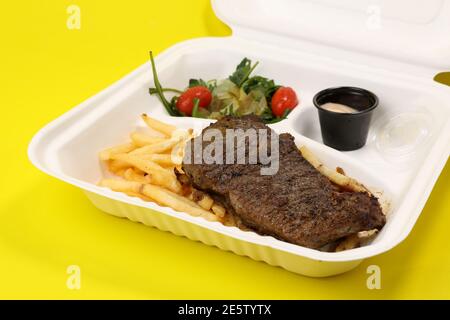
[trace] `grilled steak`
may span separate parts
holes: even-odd
[[[205,147],[212,143],[225,143],[225,139],[217,139],[213,142],[203,141],[202,137],[211,129],[218,129],[225,135],[226,129],[270,129],[255,116],[246,116],[241,118],[226,117],[209,126],[187,146],[183,167],[193,186],[208,193],[241,221],[246,226],[260,233],[273,236],[284,241],[303,246],[318,249],[344,237],[364,230],[381,229],[386,222],[377,199],[368,193],[344,191],[335,185],[304,159],[294,143],[294,137],[286,133],[278,135],[272,131],[268,134],[279,138],[279,169],[275,175],[261,175],[261,167],[266,166],[259,161],[255,164],[250,164],[247,158],[245,164],[215,164],[195,163],[186,159],[195,159],[194,148],[196,138],[198,143]],[[245,146],[248,157],[249,153],[248,142]]]

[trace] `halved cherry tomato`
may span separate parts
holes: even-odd
[[[275,116],[280,117],[285,113],[286,109],[294,109],[298,104],[298,100],[297,96],[295,92],[292,88],[288,87],[280,87],[274,94],[272,98],[271,103],[272,112]]]
[[[178,110],[191,117],[194,104],[194,99],[197,98],[199,99],[199,107],[206,108],[210,104],[212,99],[212,95],[209,89],[203,86],[195,86],[188,89],[180,95],[177,101],[176,106]]]

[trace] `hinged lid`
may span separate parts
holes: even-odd
[[[219,18],[229,25],[237,36],[244,30],[255,30],[255,36],[265,34],[265,37],[257,40],[270,41],[270,34],[278,36],[287,37],[379,57],[388,58],[441,71],[450,70],[450,0],[323,0],[212,0],[214,9]]]

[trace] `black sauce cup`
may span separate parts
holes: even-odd
[[[322,137],[324,144],[338,150],[345,151],[349,151],[358,149],[364,146],[366,142],[373,110],[378,106],[378,99],[376,95],[369,91],[361,88],[353,87],[336,87],[323,90],[314,95],[313,102],[318,111]],[[337,103],[345,105],[357,110],[357,112],[349,113],[341,113],[327,110],[320,107],[326,103]]]

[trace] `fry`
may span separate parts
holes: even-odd
[[[121,154],[113,156],[115,159],[120,160],[126,162],[135,167],[151,175],[152,183],[165,187],[170,190],[178,193],[181,192],[181,185],[178,181],[174,173],[169,171],[155,163],[151,161],[140,158],[134,155],[128,154]]]
[[[143,184],[137,182],[131,181],[122,180],[114,179],[103,179],[99,182],[99,186],[103,187],[107,187],[115,191],[119,192],[123,192],[128,193],[126,192],[140,193],[142,189],[143,185]]]
[[[226,212],[224,208],[221,206],[217,204],[213,204],[211,208],[215,215],[219,217],[219,218],[223,218],[224,217]]]
[[[335,252],[339,252],[342,251],[356,248],[361,246],[365,244],[372,239],[375,234],[379,231],[375,229],[372,230],[364,231],[362,231],[351,235],[344,238],[338,245],[335,250]]]
[[[172,148],[171,153],[172,162],[176,165],[181,165],[184,156],[184,152],[186,144],[186,140],[183,140],[179,142]]]
[[[151,144],[153,144],[161,142],[165,140],[164,138],[154,137],[149,136],[145,134],[137,132],[133,132],[130,136],[131,139],[133,144],[137,147],[142,147]]]
[[[126,180],[131,181],[133,181],[146,184],[147,183],[151,183],[151,180],[150,175],[145,175],[141,173],[138,173],[135,169],[131,168],[129,168],[124,171],[123,176]]]
[[[122,168],[124,169],[119,169],[119,170],[115,172],[115,176],[116,175],[123,178],[126,170],[131,169],[129,168]]]
[[[143,194],[148,197],[154,200],[162,205],[170,207],[177,211],[184,212],[196,216],[202,217],[209,221],[219,221],[218,217],[210,212],[205,210],[200,207],[195,203],[181,196],[155,185],[148,184],[143,187]]]
[[[137,197],[145,201],[147,201],[151,202],[152,200],[148,197],[142,194],[138,193],[130,192],[126,192],[126,194],[133,197]]]
[[[119,171],[129,168],[131,166],[126,162],[118,160],[110,160],[107,165],[108,165],[109,172],[110,171],[116,174],[118,174]]]
[[[186,130],[184,129],[176,129],[176,130],[172,132],[171,137],[173,138],[177,138],[180,140],[184,141],[188,140],[193,137],[193,130],[191,129]]]
[[[114,191],[122,192],[130,196],[142,198],[140,199],[147,201],[151,201],[151,199],[141,193],[144,184],[138,182],[122,180],[110,179],[104,179],[100,181],[99,186],[106,187]]]
[[[301,146],[299,149],[303,157],[315,168],[322,174],[328,178],[332,182],[346,189],[356,192],[363,192],[370,193],[368,189],[354,179],[344,175],[334,170],[330,169],[321,163],[311,151],[305,146]]]
[[[223,220],[223,224],[226,226],[231,226],[236,227],[237,225],[237,223],[233,215],[228,213],[229,214],[226,214]]]
[[[136,149],[129,153],[135,155],[142,154],[146,154],[161,153],[171,149],[174,145],[178,143],[178,139],[166,139],[162,141],[154,144],[147,145]]]
[[[206,195],[202,198],[202,199],[197,202],[199,205],[201,207],[206,210],[211,210],[211,209],[213,206],[214,202],[212,198]]]
[[[174,164],[172,160],[172,156],[169,154],[144,154],[146,155],[138,156],[143,159],[152,161],[161,165],[172,166],[174,166]]]
[[[142,118],[147,125],[148,126],[153,129],[169,137],[171,137],[173,132],[176,130],[176,127],[169,125],[157,120],[150,117],[146,114],[144,114],[146,113],[142,114]]]
[[[127,144],[124,144],[109,148],[102,151],[99,154],[100,159],[104,161],[111,159],[111,156],[115,154],[122,153],[127,153],[135,149],[134,145],[130,143],[125,143]]]

